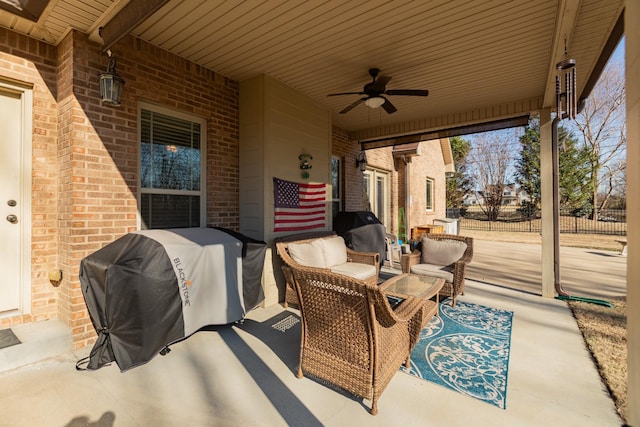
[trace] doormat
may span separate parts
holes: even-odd
[[[13,332],[11,329],[2,329],[0,332],[0,349],[8,347],[22,343]]]
[[[463,394],[487,402],[505,410],[512,323],[513,312],[458,301],[455,307],[451,307],[450,302],[439,303],[439,317],[434,316],[421,332],[420,337],[411,354],[411,369],[400,368],[405,372],[423,379],[449,388]]]

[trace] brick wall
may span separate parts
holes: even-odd
[[[343,192],[343,203],[342,210],[351,211],[364,210],[365,206],[364,207],[362,180],[362,173],[355,166],[356,157],[360,149],[359,145],[355,142],[350,140],[347,133],[341,129],[334,126],[332,129],[332,155],[341,158],[343,167],[343,180],[342,184]]]
[[[32,290],[31,315],[5,317],[0,320],[0,328],[26,323],[57,318],[58,289],[54,288],[48,280],[48,272],[57,268],[57,163],[56,159],[57,127],[56,80],[56,48],[25,36],[19,35],[5,28],[0,28],[0,78],[5,78],[31,85],[33,89],[32,190],[32,244],[31,253],[32,269],[31,278]]]
[[[102,106],[99,101],[98,73],[106,70],[108,59],[99,46],[74,30],[56,47],[51,46],[0,28],[0,76],[32,84],[34,88],[33,188],[32,315],[3,318],[0,324],[4,326],[58,317],[72,327],[75,349],[91,344],[96,337],[86,309],[78,276],[81,259],[137,227],[138,132],[137,127],[138,102],[143,101],[204,118],[207,122],[207,224],[239,229],[239,179],[238,172],[239,140],[239,87],[238,83],[131,37],[127,37],[113,47],[112,52],[117,58],[117,72],[126,80],[121,107]],[[64,279],[57,289],[48,281],[48,271],[62,269]]]
[[[446,213],[446,191],[444,165],[439,140],[421,142],[420,155],[411,157],[409,164],[410,177],[409,182],[409,193],[412,199],[412,204],[408,216],[410,222],[409,226],[432,224],[434,218],[444,218]],[[348,134],[340,128],[333,127],[333,136],[332,155],[342,157],[344,168],[344,198],[345,204],[344,209],[350,211],[367,209],[363,197],[363,186],[362,173],[355,166],[355,159],[360,149],[359,144],[355,141],[350,140]],[[378,148],[366,151],[369,166],[385,171],[389,173],[391,190],[390,199],[390,206],[391,214],[389,231],[398,235],[399,208],[406,206],[405,187],[405,163],[400,159],[394,159],[392,153],[392,147]],[[434,179],[434,187],[435,204],[433,212],[426,212],[426,176]],[[407,229],[407,238],[410,234],[410,229]]]
[[[356,156],[361,151],[358,143],[349,139],[347,132],[334,126],[332,130],[332,155],[342,157],[344,168],[344,181],[343,185],[344,193],[344,211],[359,211],[368,209],[364,196],[364,192],[362,172],[356,166]],[[392,155],[392,146],[378,149],[366,151],[367,161],[370,166],[389,172],[391,192],[391,216],[390,223],[392,232],[396,232],[400,190],[398,192],[399,178]]]
[[[422,225],[432,224],[434,219],[439,218],[444,218],[446,215],[446,188],[444,166],[444,162],[439,140],[433,140],[420,142],[421,148],[419,156],[414,156],[410,164],[410,193],[412,197],[412,205],[409,214],[410,227]],[[434,209],[431,213],[426,211],[426,177],[433,178],[434,182]]]
[[[68,273],[60,303],[60,316],[73,328],[75,348],[93,343],[95,335],[83,302],[78,276],[79,260],[124,234],[137,228],[138,135],[137,122],[138,104],[142,101],[205,118],[207,123],[207,224],[237,229],[239,224],[238,131],[239,112],[237,83],[132,37],[127,37],[111,49],[117,60],[117,72],[126,81],[120,107],[102,106],[99,101],[98,73],[107,69],[108,59],[98,46],[79,33],[73,31],[64,42],[64,51],[58,55],[65,59],[68,42],[72,51],[73,94],[70,99],[60,99],[64,109],[61,115],[61,128],[70,124],[71,132],[64,132],[60,194],[62,200],[72,202],[61,207],[60,253],[63,269]]]

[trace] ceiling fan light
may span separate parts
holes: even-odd
[[[375,96],[373,97],[369,97],[365,102],[366,105],[371,108],[379,108],[383,103],[384,105],[385,100],[383,97]]]

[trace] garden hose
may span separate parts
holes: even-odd
[[[559,300],[574,301],[585,302],[608,307],[609,308],[614,308],[614,304],[606,300],[598,299],[568,295],[559,295],[554,298]]]

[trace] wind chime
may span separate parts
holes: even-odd
[[[565,58],[556,64],[556,110],[558,119],[561,120],[567,118],[574,120],[577,112],[577,96],[575,59],[568,58],[568,56],[565,39]],[[562,89],[564,81],[564,91]]]

